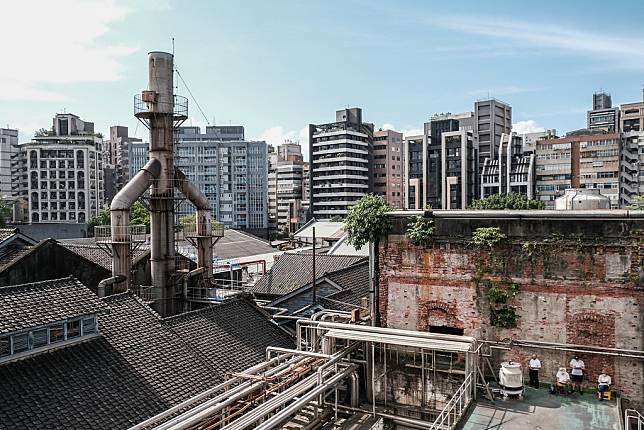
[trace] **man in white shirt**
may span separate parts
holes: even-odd
[[[539,388],[539,378],[538,373],[541,367],[541,363],[536,354],[533,354],[531,359],[530,359],[528,364],[529,372],[529,383],[530,387]]]
[[[601,402],[603,399],[603,394],[604,392],[609,390],[611,383],[612,385],[612,380],[610,376],[606,374],[606,370],[602,368],[602,373],[599,375],[598,380],[598,386],[599,398]]]
[[[583,376],[583,371],[585,368],[584,362],[576,355],[570,360],[571,374],[571,378],[573,389],[573,393],[576,388],[580,394],[583,394],[582,388]]]
[[[571,382],[570,376],[567,371],[565,367],[560,367],[556,375],[556,379],[557,391],[563,394],[566,394],[567,389],[570,385],[570,380]]]

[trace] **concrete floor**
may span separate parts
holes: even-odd
[[[540,430],[563,429],[569,430],[582,429],[605,430],[619,430],[619,419],[615,400],[599,402],[593,393],[588,392],[583,395],[575,394],[566,396],[552,395],[545,389],[538,390],[527,387],[523,402],[512,398],[505,401],[501,399],[496,400],[494,404],[484,399],[480,399],[470,414],[459,428],[465,430],[482,430],[486,429],[503,430],[526,430],[531,429]]]

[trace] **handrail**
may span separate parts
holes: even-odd
[[[101,226],[95,226],[94,231],[95,241],[98,243],[112,243],[119,242],[126,243],[131,242],[142,243],[146,241],[146,225],[129,225],[121,226],[103,225]],[[118,240],[112,238],[117,236]]]
[[[205,237],[209,236],[214,237],[224,237],[224,223],[212,221],[210,227],[210,234],[204,234],[207,229],[207,223],[197,222],[192,221],[182,224],[182,230],[184,237]]]
[[[644,416],[634,409],[626,409],[624,412],[624,420],[625,430],[635,430],[635,428],[638,430],[644,430]],[[637,427],[631,427],[631,420],[636,420]]]
[[[469,405],[471,398],[467,398],[467,394],[471,392],[472,386],[472,373],[469,373],[459,388],[448,402],[429,428],[429,430],[444,429],[446,419],[447,421],[447,428],[450,429],[454,427],[462,416],[464,411]]]

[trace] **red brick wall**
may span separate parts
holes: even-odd
[[[530,257],[522,248],[522,242],[518,241],[506,246],[501,254],[479,251],[463,240],[437,243],[427,248],[419,248],[408,242],[404,235],[390,235],[380,246],[379,310],[381,325],[391,327],[426,331],[430,325],[444,325],[464,329],[465,334],[488,340],[516,339],[640,350],[644,349],[642,309],[644,302],[644,291],[640,281],[640,247],[636,242],[610,245],[597,241],[591,245],[567,241],[545,242],[537,256]],[[598,355],[581,356],[587,366],[587,377],[593,381],[605,366],[616,384],[632,399],[644,399],[642,361]],[[480,282],[480,266],[485,267],[485,278],[497,282],[503,280],[517,283],[519,294],[510,301],[519,317],[516,328],[501,329],[490,324],[490,305]],[[539,350],[544,365],[542,380],[548,382],[558,367],[568,365],[573,352]],[[535,349],[514,349],[496,358],[526,361]]]

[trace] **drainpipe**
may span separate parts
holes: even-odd
[[[213,257],[212,242],[211,207],[205,195],[194,185],[188,180],[183,172],[179,169],[175,168],[175,177],[178,190],[184,194],[186,198],[194,204],[197,210],[195,219],[197,231],[196,230],[197,240],[197,260],[198,267],[206,269],[204,273],[205,277],[209,279],[213,277]]]
[[[129,210],[134,203],[151,185],[154,179],[159,177],[161,170],[161,165],[159,161],[155,159],[151,159],[116,195],[113,199],[111,205],[111,225],[112,255],[112,273],[114,277],[120,276],[124,279],[114,282],[114,292],[126,292],[130,283],[132,261],[131,250],[131,240],[129,228],[130,217]]]
[[[106,278],[100,281],[97,287],[97,291],[98,297],[105,297],[106,293],[106,287],[114,284],[117,282],[121,282],[126,280],[127,279],[123,276],[119,275],[117,276],[113,276],[109,278]]]

